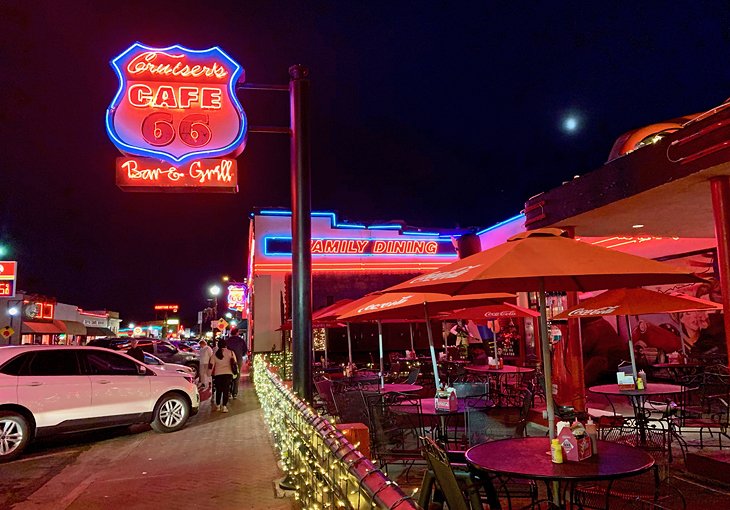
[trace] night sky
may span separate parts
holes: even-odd
[[[138,2],[2,0],[0,12],[0,241],[11,249],[6,258],[19,260],[19,288],[91,309],[119,310],[124,321],[151,319],[155,302],[180,303],[183,315],[191,318],[204,306],[207,286],[221,276],[244,277],[249,212],[256,206],[289,206],[288,167],[289,142],[286,136],[252,134],[239,161],[239,194],[231,195],[124,193],[114,185],[114,164],[118,151],[105,135],[104,114],[119,85],[108,62],[135,41],[156,47],[178,43],[197,50],[219,45],[245,68],[249,83],[288,83],[288,66],[297,62],[311,67],[313,209],[337,211],[342,218],[357,222],[403,220],[413,226],[446,228],[490,225],[518,213],[529,197],[602,165],[616,137],[629,129],[717,106],[730,96],[730,10],[727,2],[483,2],[213,1]],[[245,92],[239,95],[251,125],[287,125],[287,94]],[[563,123],[572,114],[573,125]]]

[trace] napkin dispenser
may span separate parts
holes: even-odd
[[[448,411],[452,412],[458,410],[458,404],[456,390],[452,387],[446,387],[436,392],[435,401],[435,409],[438,411]]]
[[[590,437],[586,434],[579,436],[574,435],[571,427],[567,426],[562,428],[558,434],[558,438],[563,451],[563,458],[568,461],[581,461],[592,457],[592,443]]]

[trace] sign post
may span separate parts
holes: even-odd
[[[290,98],[290,164],[292,207],[292,292],[293,310],[292,317],[293,359],[293,389],[302,399],[312,402],[312,317],[311,272],[311,187],[309,111],[309,71],[305,66],[296,65],[289,68],[290,80],[289,84]]]

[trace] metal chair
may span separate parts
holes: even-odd
[[[700,449],[705,447],[704,433],[709,433],[710,437],[714,436],[713,432],[717,434],[718,440],[716,446],[723,449],[723,437],[730,439],[728,432],[730,425],[730,383],[724,375],[711,373],[703,375],[697,391],[687,391],[682,393],[683,397],[678,410],[679,416],[677,421],[679,437],[683,437],[682,432],[684,428],[699,429]],[[697,383],[697,377],[693,382]],[[685,445],[689,444],[684,440]],[[700,395],[693,398],[698,393]]]
[[[331,416],[336,417],[338,413],[333,394],[333,382],[325,377],[314,382],[319,402],[315,401],[315,408]]]
[[[449,510],[482,510],[482,506],[479,491],[479,487],[466,472],[454,470],[445,451],[431,438],[423,437],[423,456],[426,460],[428,470],[421,486],[418,504],[423,508],[427,508],[434,482],[443,495]]]
[[[420,400],[408,395],[396,393],[363,395],[367,406],[372,450],[374,455],[380,466],[385,468],[386,472],[388,464],[401,463],[411,466],[416,462],[424,460],[420,451],[422,446],[421,439],[424,431]]]
[[[669,467],[672,460],[671,450],[672,436],[671,425],[667,421],[651,420],[644,425],[645,442],[639,441],[640,433],[634,419],[627,419],[620,423],[616,417],[601,417],[597,424],[599,439],[627,444],[646,451],[654,458],[655,464],[650,471],[633,477],[606,482],[598,482],[587,484],[580,484],[573,490],[573,499],[579,508],[608,509],[624,502],[635,502],[639,500],[648,504],[663,505],[667,504],[669,508],[685,509],[686,505],[683,495],[671,482]]]

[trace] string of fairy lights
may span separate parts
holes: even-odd
[[[363,510],[371,508],[402,509],[417,509],[417,504],[356,449],[358,445],[352,445],[332,422],[320,415],[310,406],[295,395],[275,373],[282,370],[290,360],[291,354],[270,353],[256,355],[254,361],[254,383],[266,423],[273,437],[275,446],[279,453],[281,466],[286,476],[285,484],[294,488],[296,499],[302,510],[351,509]]]

